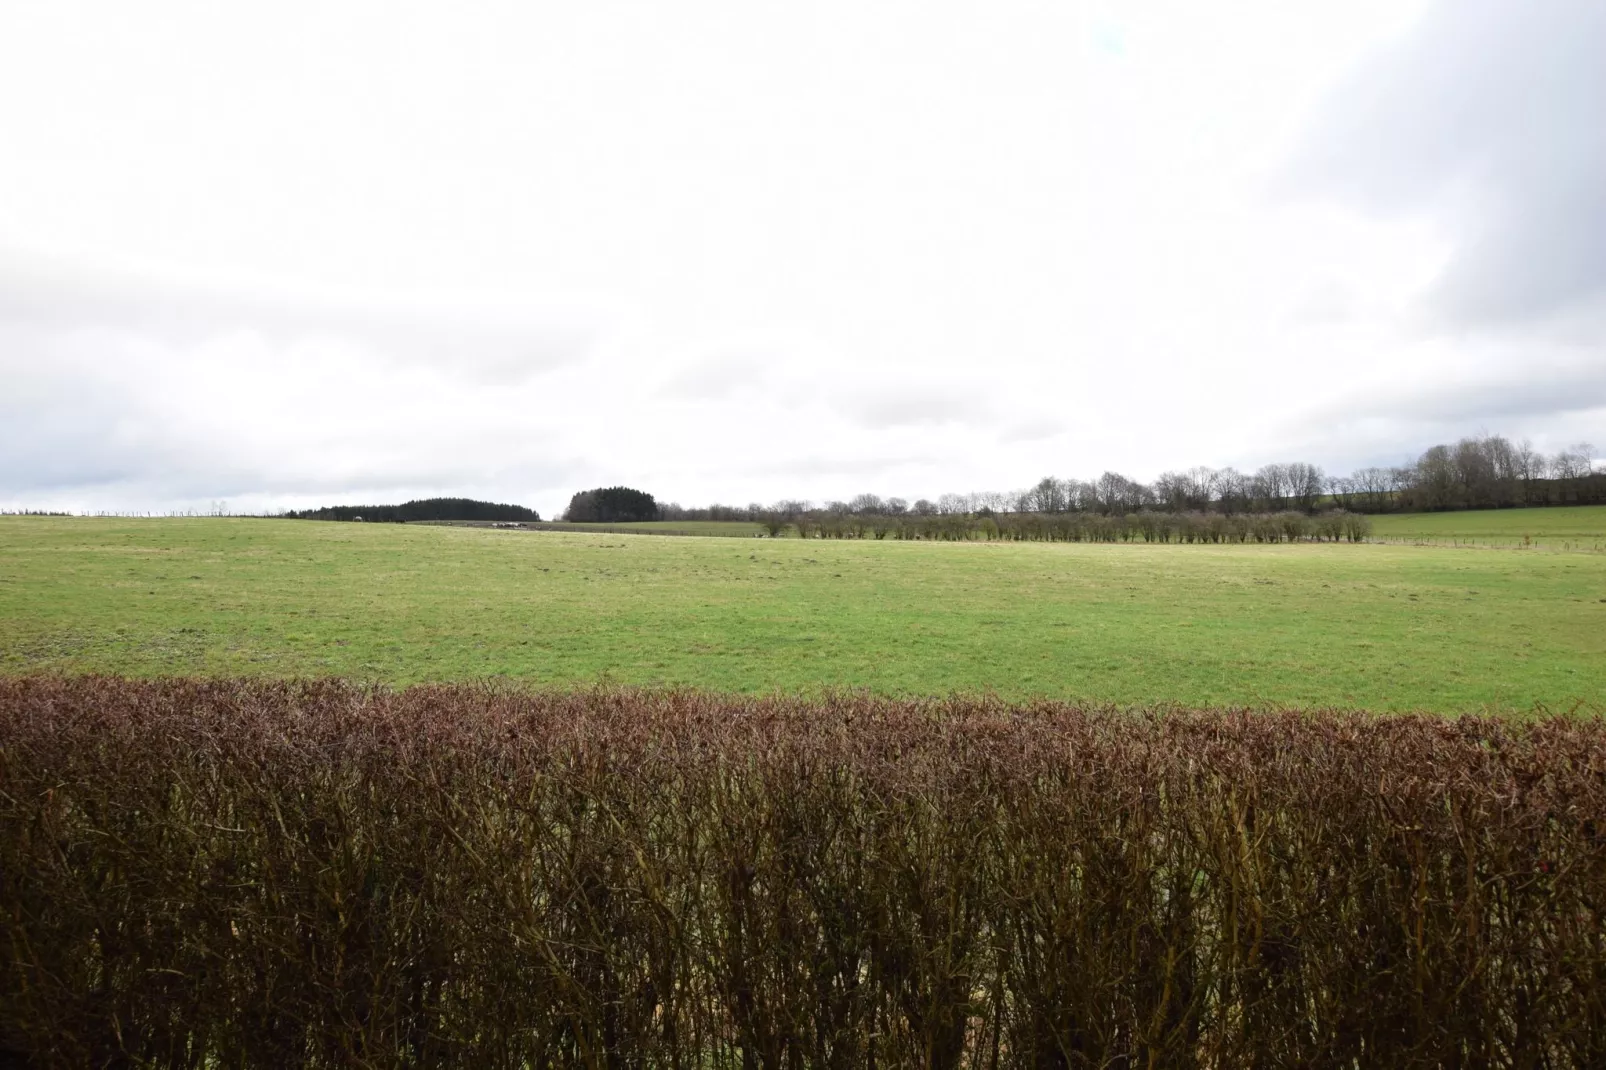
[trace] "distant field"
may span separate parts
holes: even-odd
[[[1109,702],[1258,703],[1456,710],[1606,703],[1606,556],[1384,545],[1195,546],[693,539],[239,519],[155,520],[0,518],[0,671],[345,675],[396,682],[506,676],[537,683],[621,682],[756,691],[859,687],[890,694],[992,689],[1006,696],[1044,695]]]
[[[1405,540],[1500,547],[1522,546],[1525,535],[1530,545],[1548,549],[1599,550],[1606,553],[1606,506],[1577,506],[1524,509],[1485,510],[1373,516],[1374,537],[1385,540]],[[542,527],[579,531],[663,533],[747,537],[764,532],[761,524],[739,521],[670,521],[606,525],[576,524],[547,524]],[[795,530],[790,529],[784,534],[795,537]]]
[[[1494,547],[1510,547],[1528,545],[1548,549],[1606,551],[1606,506],[1577,506],[1524,509],[1483,510],[1373,516],[1373,537],[1387,541],[1407,540],[1456,545],[1465,544]],[[542,523],[544,529],[619,533],[626,532],[739,537],[746,538],[765,532],[759,523],[739,521],[664,521],[614,524],[588,524]],[[795,538],[795,529],[788,528],[783,534]]]
[[[1606,506],[1572,506],[1523,509],[1482,510],[1376,516],[1374,520],[1374,537],[1386,539],[1418,539],[1453,543],[1457,541],[1500,546],[1522,546],[1525,537],[1543,548],[1562,549],[1606,550]]]
[[[626,531],[653,534],[688,534],[718,536],[749,537],[764,532],[763,526],[755,522],[737,521],[658,521],[604,524],[550,522],[542,526],[549,528],[582,531],[622,532]],[[788,533],[795,535],[795,530]]]

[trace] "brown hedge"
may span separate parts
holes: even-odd
[[[1515,720],[1178,710],[1130,713],[980,700],[763,699],[662,692],[530,692],[486,686],[369,690],[346,684],[0,678],[0,1064],[39,1066],[948,1067],[1606,1066],[1606,729],[1599,720]]]

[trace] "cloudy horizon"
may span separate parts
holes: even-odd
[[[626,483],[687,505],[1005,490],[1042,478],[1308,461],[1335,473],[1408,461],[1430,444],[1491,432],[1551,451],[1606,439],[1606,72],[1606,6],[1581,0],[1185,4],[1086,0],[1074,4],[562,5],[14,5],[0,17],[0,508],[262,510],[450,495],[523,503],[551,516],[583,487]]]

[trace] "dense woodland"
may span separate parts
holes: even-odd
[[[652,521],[660,518],[660,509],[652,494],[621,486],[615,486],[578,492],[572,498],[563,518],[571,522],[590,522],[611,523]]]
[[[819,503],[787,499],[770,505],[683,507],[671,502],[660,507],[656,518],[671,521],[718,520],[831,522],[832,518],[875,517],[995,517],[1000,524],[1005,516],[1081,514],[1098,517],[1123,517],[1139,513],[1207,514],[1227,517],[1287,513],[1314,514],[1338,509],[1356,513],[1419,512],[1465,509],[1606,503],[1606,472],[1592,467],[1593,447],[1581,443],[1547,457],[1525,442],[1515,445],[1502,436],[1484,436],[1429,448],[1413,463],[1397,467],[1369,467],[1344,476],[1330,476],[1316,465],[1298,462],[1265,465],[1254,472],[1202,467],[1166,472],[1147,484],[1112,471],[1091,480],[1047,476],[1031,487],[1015,491],[941,495],[936,501],[862,494],[850,500]]]
[[[537,511],[518,505],[493,503],[461,498],[434,498],[409,501],[399,505],[330,506],[317,509],[287,512],[286,517],[297,519],[381,522],[443,521],[522,521],[537,522],[541,519]]]

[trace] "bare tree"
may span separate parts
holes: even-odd
[[[1342,509],[1348,510],[1353,508],[1359,494],[1357,477],[1353,476],[1344,477],[1334,476],[1327,479],[1327,487],[1328,493],[1334,503]]]
[[[1320,499],[1325,482],[1324,474],[1319,467],[1304,462],[1297,462],[1283,466],[1288,504],[1307,513],[1314,512]]]
[[[1191,482],[1186,474],[1178,472],[1163,472],[1155,481],[1153,488],[1156,503],[1161,508],[1173,512],[1181,512],[1191,508],[1190,499]]]
[[[1546,459],[1526,438],[1515,448],[1515,461],[1517,469],[1517,476],[1521,485],[1523,503],[1530,505],[1534,504],[1539,500],[1542,489],[1541,484],[1545,476],[1546,468]]]
[[[1202,511],[1208,509],[1217,491],[1219,473],[1210,467],[1197,466],[1188,470],[1185,474],[1188,481],[1188,509]]]
[[[1588,443],[1577,443],[1555,454],[1550,462],[1550,474],[1556,482],[1559,497],[1562,502],[1577,502],[1581,499],[1582,483],[1593,471],[1593,446]]]
[[[1095,512],[1098,507],[1098,496],[1097,489],[1093,483],[1073,479],[1065,481],[1065,489],[1068,510],[1079,512]]]
[[[1216,498],[1218,506],[1223,513],[1230,515],[1250,511],[1254,482],[1252,478],[1234,468],[1228,467],[1216,472]]]
[[[878,496],[869,492],[855,496],[849,504],[850,511],[856,515],[864,516],[885,514],[885,502]]]
[[[1123,515],[1142,507],[1151,496],[1147,487],[1118,473],[1106,471],[1096,482],[1099,511],[1108,515]]]
[[[1254,477],[1254,489],[1253,496],[1263,510],[1280,510],[1288,508],[1289,490],[1289,480],[1286,466],[1279,464],[1267,464],[1258,469]]]
[[[1394,470],[1374,466],[1357,470],[1350,478],[1352,493],[1362,506],[1372,512],[1380,512],[1387,508],[1396,484]]]
[[[1043,478],[1029,493],[1031,500],[1030,511],[1045,513],[1058,513],[1066,511],[1068,503],[1064,482],[1051,476]]]
[[[1498,506],[1515,505],[1519,498],[1519,485],[1521,477],[1521,468],[1517,448],[1503,436],[1489,435],[1484,438],[1482,443],[1492,477],[1491,494],[1492,503]]]
[[[1487,435],[1481,438],[1464,438],[1453,447],[1452,456],[1458,491],[1454,504],[1475,508],[1509,505],[1516,502],[1520,467],[1517,450],[1502,436]]]
[[[1449,508],[1455,503],[1457,485],[1456,468],[1451,448],[1445,445],[1436,445],[1423,453],[1411,474],[1408,494],[1413,507],[1428,510],[1437,510]]]
[[[1577,443],[1555,454],[1550,463],[1551,474],[1553,478],[1564,480],[1574,480],[1589,475],[1592,469],[1593,446],[1588,443]]]

